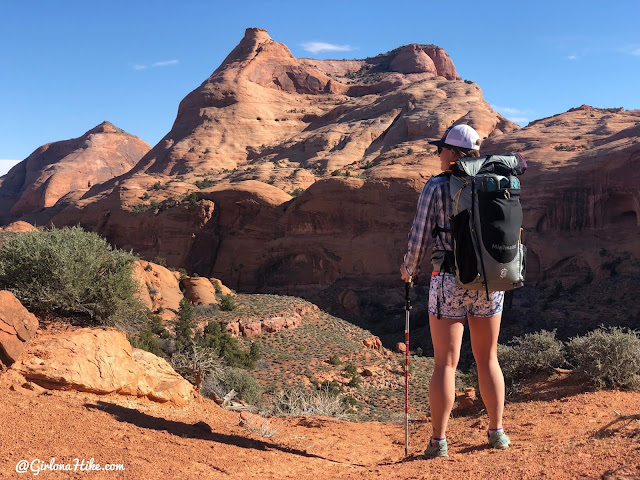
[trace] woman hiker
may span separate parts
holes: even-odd
[[[453,271],[453,244],[450,230],[450,218],[453,212],[448,173],[455,161],[462,157],[479,156],[480,137],[474,129],[467,125],[455,125],[447,130],[441,140],[428,142],[437,146],[443,174],[431,177],[425,184],[418,202],[417,211],[409,234],[408,249],[400,269],[403,281],[408,282],[417,274],[419,265],[428,245],[432,244],[432,273],[429,294],[429,322],[434,351],[434,368],[430,383],[429,396],[432,426],[432,437],[424,453],[426,458],[448,457],[446,434],[447,423],[455,400],[455,374],[460,355],[465,319],[468,319],[473,353],[477,365],[480,393],[489,415],[488,442],[491,447],[498,449],[507,449],[510,443],[509,437],[503,432],[502,423],[505,393],[504,379],[497,357],[497,344],[501,320],[504,292],[491,292],[488,300],[484,294],[458,287]]]

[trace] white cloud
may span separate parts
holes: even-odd
[[[135,70],[139,70],[138,71],[156,67],[161,67],[177,65],[180,61],[176,59],[156,62],[150,65],[135,64],[131,67]]]
[[[159,67],[176,65],[180,62],[176,59],[174,59],[172,60],[156,62],[153,65],[152,63],[152,67]]]
[[[569,60],[574,60],[578,59],[578,56],[574,55],[571,55],[566,58]]]
[[[15,165],[21,161],[22,160],[4,159],[0,159],[0,176],[4,175]]]
[[[339,45],[323,42],[308,42],[302,44],[303,49],[311,53],[316,53],[328,51],[350,51],[354,49],[351,46],[347,45]]]
[[[491,107],[497,112],[498,112],[510,120],[516,123],[521,124],[526,124],[530,122],[530,115],[534,113],[532,109],[522,109],[511,107],[505,107],[492,104],[491,103]]]
[[[640,56],[640,48],[635,48],[637,49],[632,49],[629,53],[634,56]]]

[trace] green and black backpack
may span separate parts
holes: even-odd
[[[523,174],[528,166],[520,153],[461,158],[454,164],[450,177],[450,187],[454,213],[451,219],[456,277],[459,284],[465,288],[473,290],[485,290],[488,299],[490,291],[504,291],[523,287],[526,267],[526,248],[522,243],[522,228],[523,214],[520,200],[521,192],[520,182],[517,176]]]

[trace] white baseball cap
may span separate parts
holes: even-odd
[[[430,144],[435,145],[440,147],[449,145],[467,149],[480,150],[480,136],[473,128],[465,124],[460,124],[448,128],[443,136],[440,140],[427,142]]]

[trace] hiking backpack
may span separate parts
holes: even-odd
[[[485,290],[488,300],[490,291],[505,291],[523,286],[526,266],[526,248],[522,243],[522,209],[520,201],[520,182],[516,175],[522,175],[528,166],[520,154],[505,154],[479,157],[468,157],[460,159],[453,164],[450,179],[450,187],[454,213],[451,219],[456,279],[462,287],[472,290]]]

